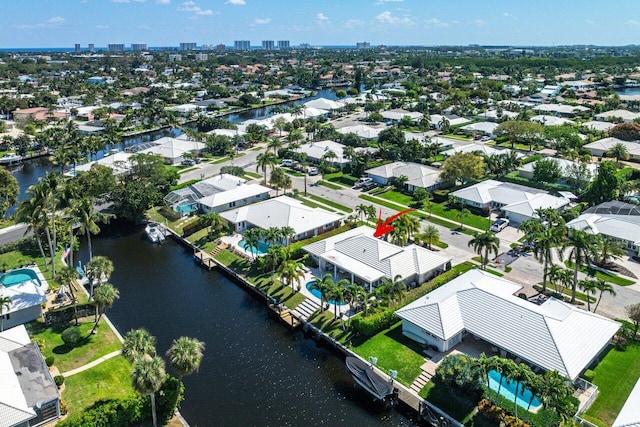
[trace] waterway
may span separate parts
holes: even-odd
[[[181,412],[192,426],[228,425],[289,426],[327,425],[334,426],[412,426],[413,422],[393,409],[384,408],[354,383],[344,366],[344,360],[298,331],[291,331],[269,316],[264,304],[215,271],[208,271],[195,265],[190,252],[169,238],[163,245],[153,245],[146,238],[141,227],[125,227],[114,223],[92,241],[94,253],[107,256],[113,261],[115,270],[110,281],[120,290],[120,297],[107,314],[121,333],[143,326],[158,338],[158,353],[164,354],[174,339],[184,335],[196,337],[206,343],[205,356],[198,372],[184,378],[186,390]],[[77,259],[87,262],[87,253],[80,253]]]
[[[625,87],[627,88],[615,90],[615,93],[619,95],[640,95],[640,87]]]

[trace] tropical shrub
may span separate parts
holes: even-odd
[[[55,357],[53,356],[48,356],[45,358],[45,362],[47,365],[49,367],[53,366],[55,359]]]
[[[482,374],[472,358],[463,354],[450,355],[444,358],[439,366],[436,370],[436,375],[447,385],[458,389],[468,394],[481,394],[483,381]]]
[[[206,222],[200,221],[192,221],[184,226],[183,229],[183,237],[187,237],[207,227],[207,226]]]
[[[71,347],[75,347],[81,342],[82,338],[81,333],[79,328],[75,326],[70,326],[72,327],[67,328],[62,332],[61,337],[65,344]]]
[[[64,384],[65,378],[63,375],[57,375],[54,377],[54,381],[57,387],[59,388]]]
[[[392,326],[398,320],[395,314],[396,308],[394,307],[372,315],[366,316],[358,316],[353,318],[351,322],[354,331],[366,336],[372,336]]]
[[[586,380],[590,382],[592,382],[594,378],[595,374],[594,370],[588,369],[583,373],[582,377]]]

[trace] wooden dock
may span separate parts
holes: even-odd
[[[218,265],[213,256],[203,251],[195,251],[194,254],[194,258],[195,262],[209,269],[210,270]]]
[[[268,307],[281,321],[292,329],[295,329],[301,325],[301,323],[289,310],[284,304],[269,304]]]

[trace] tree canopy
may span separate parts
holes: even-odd
[[[459,152],[448,158],[444,161],[440,177],[445,181],[454,182],[458,181],[463,184],[463,185],[471,180],[476,180],[481,178],[485,175],[486,167],[484,161],[481,157],[472,153],[465,153]]]

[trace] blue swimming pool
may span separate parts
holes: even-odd
[[[489,378],[490,388],[496,392],[500,389],[500,394],[508,400],[513,402],[517,384],[515,381],[509,381],[498,372],[494,370],[489,371]],[[520,386],[518,391],[517,402],[518,405],[526,409],[529,405],[532,395],[530,390],[526,389],[522,392],[522,386]],[[530,409],[535,410],[543,404],[534,396]],[[501,379],[503,386],[499,387]]]
[[[313,280],[306,283],[306,289],[314,296],[319,299],[321,299],[321,294],[319,290],[317,289],[311,289],[311,286],[317,282]],[[330,303],[331,304],[336,304],[339,306],[345,305],[347,303],[343,302],[337,302],[333,300],[327,300],[326,302]]]
[[[31,269],[17,269],[0,276],[0,282],[3,286],[8,287],[15,286],[27,281],[34,280],[41,286],[41,283],[37,276],[36,272]]]
[[[249,253],[253,253],[259,256],[266,254],[268,251],[269,247],[270,246],[263,242],[258,242],[258,247],[256,248],[251,248],[247,246],[246,247],[246,243],[244,239],[243,239],[238,242],[238,246],[243,249],[247,252]]]
[[[196,210],[195,205],[188,203],[181,203],[175,207],[175,210],[179,213],[184,214],[182,215],[187,215]]]

